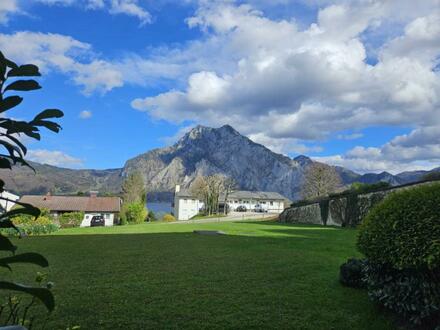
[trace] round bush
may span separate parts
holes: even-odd
[[[170,222],[176,221],[175,217],[171,214],[168,213],[164,214],[163,219],[163,221]]]
[[[365,260],[356,259],[352,258],[345,263],[340,266],[340,274],[339,279],[342,284],[349,287],[360,288],[364,288],[365,284],[363,280],[364,274],[364,269],[366,262]]]
[[[371,262],[387,264],[396,269],[434,269],[440,267],[440,184],[436,183],[408,189],[391,194],[369,212],[361,225],[358,240],[358,248]]]

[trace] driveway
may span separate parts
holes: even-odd
[[[180,220],[173,223],[202,223],[223,222],[241,221],[246,220],[265,220],[272,219],[278,216],[278,213],[268,213],[246,212],[232,212],[225,217],[211,218],[206,219],[188,220]]]

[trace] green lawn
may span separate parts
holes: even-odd
[[[56,284],[54,291],[57,301],[57,307],[46,329],[64,329],[68,326],[80,325],[82,329],[137,329],[253,328],[330,329],[391,329],[391,324],[369,301],[366,292],[341,286],[338,281],[339,265],[349,257],[358,255],[355,250],[356,231],[328,227],[288,225],[271,222],[241,223],[169,224],[164,223],[106,228],[67,229],[47,237],[31,237],[18,241],[19,251],[33,251],[43,253],[51,263],[49,276]],[[222,236],[205,236],[193,234],[193,229],[210,229],[221,230],[229,234]]]

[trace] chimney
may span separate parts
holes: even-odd
[[[175,188],[175,193],[179,193],[180,191],[180,185],[176,185]]]
[[[97,197],[98,193],[98,191],[90,191],[90,197],[95,198]]]
[[[50,200],[51,198],[51,192],[49,192],[51,191],[47,192],[46,197],[45,195],[44,200]]]

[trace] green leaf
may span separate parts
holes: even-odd
[[[6,237],[0,234],[0,250],[3,251],[9,251],[13,253],[16,251],[17,247],[12,244],[10,240]]]
[[[39,121],[44,119],[53,118],[60,118],[64,116],[64,114],[61,110],[57,109],[46,109],[40,113],[34,118],[33,122],[35,121]]]
[[[0,112],[3,112],[8,110],[18,105],[22,102],[23,98],[18,96],[9,96],[11,97],[7,97],[0,102]]]
[[[33,124],[37,126],[41,126],[45,127],[50,130],[57,133],[60,131],[61,127],[59,124],[54,122],[42,120],[37,120],[39,121],[33,121]]]
[[[46,307],[49,311],[53,311],[55,304],[55,300],[50,290],[43,288],[38,288],[32,287],[10,282],[0,281],[0,289],[9,290],[27,293],[39,299]]]
[[[0,258],[0,266],[5,266],[6,268],[9,264],[16,263],[28,263],[40,266],[41,267],[46,267],[50,266],[46,258],[40,254],[31,252],[29,253],[25,253],[11,256],[2,258]]]
[[[12,167],[10,161],[6,158],[1,157],[0,160],[0,168],[6,168],[11,169]]]
[[[9,91],[7,90],[26,91],[36,90],[41,88],[37,81],[33,80],[19,80],[10,84],[5,88],[4,92]]]
[[[27,76],[41,76],[38,66],[31,64],[25,64],[27,65],[22,65],[16,68],[11,69],[8,73],[7,76],[8,77]]]

